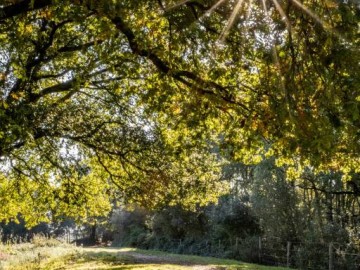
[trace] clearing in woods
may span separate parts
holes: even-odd
[[[196,256],[182,255],[173,254],[157,251],[152,251],[127,248],[84,248],[81,255],[78,257],[73,257],[63,262],[64,264],[53,269],[64,269],[79,270],[92,269],[115,270],[119,269],[128,270],[163,270],[167,269],[172,270],[183,270],[187,269],[200,270],[284,270],[288,268],[273,267],[244,263],[238,261]]]

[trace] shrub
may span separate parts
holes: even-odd
[[[36,247],[54,247],[62,245],[64,243],[59,240],[58,239],[45,237],[45,236],[41,234],[37,234],[36,236],[35,234],[31,240],[31,243]]]

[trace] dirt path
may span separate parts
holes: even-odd
[[[201,265],[196,264],[182,260],[169,256],[150,255],[142,254],[130,251],[130,252],[125,253],[130,256],[134,259],[135,264],[136,263],[143,264],[174,264],[178,265],[187,266],[191,269],[196,270],[220,270],[225,269],[227,268],[217,266]]]
[[[146,269],[169,269],[200,270],[225,270],[227,267],[216,266],[207,262],[197,261],[193,259],[181,256],[176,255],[150,254],[143,253],[136,251],[133,249],[97,248],[85,248],[83,254],[91,260],[99,260],[104,262],[108,262],[115,266],[115,265],[120,267],[115,269],[121,269],[121,268],[120,263],[122,266],[125,262],[126,269],[138,269],[143,268],[146,264]],[[128,268],[130,264],[132,267]],[[93,267],[88,269],[94,269]],[[110,269],[109,267],[104,269]]]

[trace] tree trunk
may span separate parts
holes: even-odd
[[[97,226],[96,222],[92,225],[91,225],[90,229],[89,242],[92,244],[96,244],[98,239],[97,240],[97,236],[96,232]]]

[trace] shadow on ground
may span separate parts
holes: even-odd
[[[84,248],[82,255],[82,258],[87,262],[100,262],[104,264],[104,268],[99,267],[95,269],[130,270],[141,269],[145,270],[152,269],[167,269],[180,270],[184,269],[205,270],[224,270],[228,269],[235,270],[260,270],[264,268],[253,265],[245,264],[235,261],[212,258],[193,256],[189,256],[170,254],[160,252],[148,251],[141,251],[134,249],[104,248]]]

